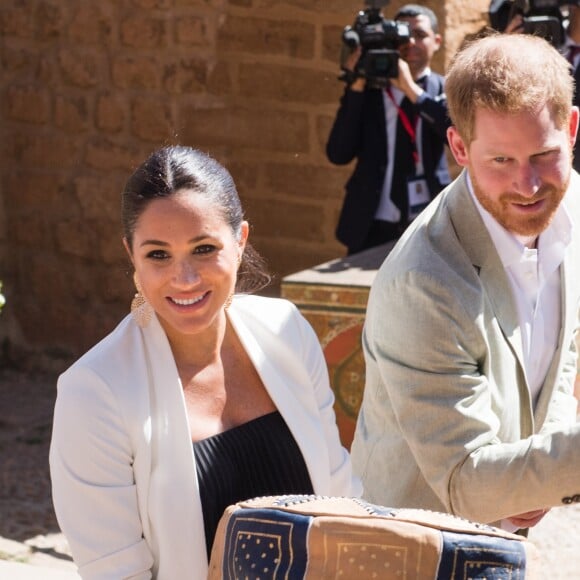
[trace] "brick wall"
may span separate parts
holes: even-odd
[[[365,4],[360,0],[102,0],[96,3],[77,0],[3,0],[0,10],[0,177],[0,278],[4,279],[8,303],[0,322],[0,337],[4,342],[51,355],[77,355],[110,330],[127,310],[133,292],[122,244],[119,216],[119,193],[132,168],[161,144],[178,142],[195,146],[212,153],[232,171],[252,225],[251,239],[267,259],[279,282],[282,276],[343,254],[343,248],[333,237],[344,184],[352,168],[337,168],[325,161],[324,146],[343,85],[336,80],[341,30]],[[426,1],[438,13],[446,43],[434,66],[440,72],[465,33],[479,28],[488,2],[468,0]],[[403,2],[393,1],[384,11],[389,18]]]

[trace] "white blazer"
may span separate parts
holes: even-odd
[[[205,579],[208,568],[203,521],[192,442],[181,385],[168,340],[156,316],[146,328],[141,330],[128,315],[117,328],[59,377],[50,454],[53,500],[59,524],[66,536],[82,577],[89,580],[149,579],[170,580]],[[294,305],[286,300],[253,296],[237,296],[227,314],[275,405],[285,419],[304,457],[316,495],[359,496],[362,490],[360,483],[352,474],[349,454],[340,444],[325,361],[316,334]]]

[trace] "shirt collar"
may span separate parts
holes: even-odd
[[[427,78],[431,75],[431,71],[430,67],[426,67],[422,74],[419,78],[414,81],[418,84],[420,84],[422,82],[426,82]]]

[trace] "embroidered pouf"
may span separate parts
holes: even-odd
[[[534,545],[525,538],[487,525],[475,523],[447,514],[423,510],[386,508],[353,498],[325,497],[310,495],[286,495],[251,499],[228,507],[220,520],[211,555],[209,580],[348,579],[464,580],[473,579],[500,580],[527,580],[537,577],[539,567],[538,554]]]

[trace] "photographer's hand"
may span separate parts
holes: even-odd
[[[399,69],[398,77],[390,79],[391,85],[402,91],[411,102],[415,103],[420,95],[424,92],[423,90],[414,80],[407,62],[401,58],[398,59],[398,71]]]
[[[508,34],[515,33],[523,33],[523,15],[517,13],[510,21],[507,25],[504,32]]]
[[[357,47],[352,53],[348,55],[343,64],[342,69],[347,71],[354,72],[357,63],[360,58],[362,51],[362,47]],[[364,77],[359,76],[349,85],[349,89],[357,92],[363,92],[366,85],[366,81]]]

